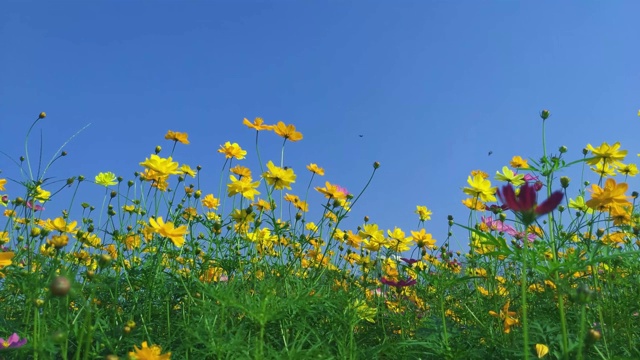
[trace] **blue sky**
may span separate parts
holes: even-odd
[[[354,209],[347,228],[356,228],[365,214],[385,229],[399,226],[408,232],[417,229],[416,205],[426,205],[435,213],[427,228],[441,244],[446,235],[448,213],[464,223],[469,212],[460,204],[469,171],[479,168],[493,175],[515,155],[539,159],[541,152],[539,110],[549,108],[547,147],[554,153],[561,144],[569,147],[568,159],[580,158],[585,144],[620,141],[629,152],[628,162],[637,162],[640,97],[640,48],[638,44],[640,3],[633,1],[600,2],[432,1],[269,1],[116,1],[66,2],[6,1],[0,14],[0,122],[3,135],[0,150],[17,157],[23,154],[23,137],[31,121],[43,110],[49,115],[41,125],[46,158],[86,123],[92,125],[67,145],[68,156],[56,164],[50,174],[62,179],[81,173],[91,180],[100,171],[111,171],[129,180],[156,145],[162,145],[166,156],[172,145],[162,138],[168,129],[188,133],[192,145],[178,147],[174,157],[178,162],[202,166],[201,186],[216,194],[223,157],[215,151],[226,141],[239,142],[249,153],[247,163],[257,175],[253,133],[240,124],[243,118],[263,117],[267,123],[292,123],[304,134],[304,141],[287,145],[285,164],[295,169],[299,180],[293,192],[303,196],[309,177],[303,166],[313,161],[326,169],[327,175],[313,186],[330,181],[357,193],[365,183],[375,160],[382,164],[368,191]],[[279,158],[280,139],[272,134],[262,134],[262,160]],[[18,169],[3,156],[0,160],[1,176],[16,177]],[[87,186],[86,200],[99,206],[104,190]],[[453,247],[465,248],[465,232],[457,228]],[[320,209],[321,200],[312,198],[310,207]],[[69,190],[54,201],[64,203]],[[46,218],[58,216],[47,208]],[[38,144],[39,129],[31,141]],[[639,189],[635,178],[630,189]]]

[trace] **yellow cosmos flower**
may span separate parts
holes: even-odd
[[[340,186],[331,184],[327,181],[324,188],[316,187],[315,190],[325,195],[326,198],[331,199],[335,199],[342,200],[346,199],[348,194],[346,190]]]
[[[162,236],[170,239],[176,247],[182,247],[185,241],[184,236],[187,232],[187,227],[183,225],[176,228],[172,222],[164,222],[161,216],[156,219],[150,218],[149,221],[150,226],[152,227],[154,231]]]
[[[577,196],[575,200],[571,199],[569,201],[569,208],[577,209],[578,210],[584,212],[588,214],[592,214],[593,213],[593,209],[589,208],[586,204],[583,196]]]
[[[235,158],[239,160],[244,159],[246,154],[247,154],[247,151],[243,150],[237,143],[233,143],[233,144],[227,141],[225,144],[220,146],[220,149],[218,149],[218,152],[224,154],[226,158],[231,159],[231,158]]]
[[[142,344],[141,349],[134,345],[134,351],[129,352],[130,359],[135,360],[170,360],[171,352],[161,354],[162,350],[159,345],[153,345],[152,344],[150,348],[145,340]]]
[[[243,123],[243,124],[252,129],[255,129],[256,131],[267,130],[272,130],[273,126],[274,125],[265,125],[263,119],[257,116],[252,124],[247,118],[244,118]]]
[[[73,233],[77,230],[75,228],[77,225],[77,221],[73,221],[69,223],[62,217],[59,217],[54,220],[48,219],[41,225],[51,231],[58,231],[62,233]]]
[[[587,144],[587,149],[593,153],[594,157],[586,162],[591,165],[595,165],[599,162],[603,162],[615,167],[619,167],[622,166],[621,160],[623,161],[628,151],[626,150],[620,150],[620,142],[617,142],[610,146],[607,142],[603,142],[598,148],[594,148],[591,144]]]
[[[179,142],[183,144],[189,144],[188,135],[187,133],[175,132],[171,130],[168,130],[168,131],[164,138],[168,140],[172,140],[176,142]]]
[[[416,206],[416,210],[415,213],[418,214],[420,221],[426,221],[431,220],[432,211],[431,211],[425,206]]]
[[[471,176],[475,176],[478,175],[482,176],[483,179],[488,179],[489,177],[489,175],[485,172],[481,170],[472,170],[471,172]]]
[[[548,346],[544,344],[536,344],[535,347],[536,353],[538,358],[540,359],[544,357],[548,354],[549,350]]]
[[[318,165],[314,163],[310,163],[306,168],[311,172],[320,176],[324,176],[325,174],[324,168],[318,167]]]
[[[46,201],[50,198],[51,194],[50,192],[43,189],[39,186],[37,186],[36,189],[36,194],[34,195],[34,199],[41,202],[45,202]]]
[[[220,204],[220,200],[216,198],[211,194],[207,194],[202,200],[202,202],[203,206],[209,209],[216,209],[218,208]]]
[[[510,169],[505,165],[502,169],[502,173],[496,172],[495,180],[502,181],[513,184],[515,186],[519,186],[525,183],[523,174],[517,174]]]
[[[366,302],[359,299],[354,302],[352,306],[355,310],[357,315],[360,320],[364,320],[371,323],[375,323],[375,319],[377,312],[377,308],[368,306]]]
[[[274,186],[275,190],[280,190],[284,188],[291,189],[290,183],[295,183],[296,176],[291,168],[286,169],[275,166],[270,160],[267,164],[268,171],[262,175],[268,184]]]
[[[605,162],[599,162],[594,166],[590,167],[590,170],[594,171],[597,174],[603,177],[616,176],[616,171],[615,173],[616,168],[612,166]]]
[[[5,244],[9,242],[10,241],[9,232],[7,231],[0,231],[0,244]]]
[[[600,210],[616,206],[630,206],[631,204],[628,199],[629,198],[625,193],[628,188],[628,184],[624,183],[616,184],[615,180],[609,177],[605,182],[604,188],[600,188],[597,184],[592,184],[592,188],[588,190],[592,193],[592,198],[586,202],[586,205],[591,208]]]
[[[236,165],[236,166],[230,169],[230,172],[239,176],[240,178],[245,177],[251,177],[252,175],[251,170],[248,168],[240,165]]]
[[[162,158],[155,154],[151,154],[150,158],[145,159],[145,161],[140,163],[140,165],[154,172],[163,177],[166,177],[170,175],[180,174],[182,171],[178,169],[179,165],[178,163],[173,161],[172,157]]]
[[[495,187],[491,187],[491,182],[483,177],[480,173],[473,176],[474,177],[469,176],[467,181],[470,186],[463,189],[463,192],[469,195],[474,197],[478,197],[484,202],[496,201],[495,195],[497,188]]]
[[[618,171],[621,174],[623,174],[627,176],[631,176],[633,177],[639,173],[639,171],[636,164],[627,164],[629,165],[624,165],[619,168]]]
[[[405,232],[400,229],[396,227],[393,231],[387,229],[387,233],[389,237],[389,243],[390,243],[388,247],[398,252],[403,252],[409,250],[410,248],[409,244],[411,243],[413,237],[405,237]]]
[[[297,131],[294,125],[286,125],[281,121],[274,125],[273,128],[274,132],[278,135],[292,142],[295,142],[303,139],[303,135]]]
[[[195,177],[196,173],[189,165],[185,164],[183,164],[180,168],[180,170],[183,174],[188,175],[192,177]]]
[[[47,244],[57,249],[60,249],[64,247],[68,244],[69,238],[67,235],[63,234],[59,235],[53,235],[52,238],[47,241]]]
[[[99,185],[107,187],[110,186],[116,185],[117,183],[116,175],[114,173],[110,172],[100,172],[99,174],[95,176],[95,183]]]
[[[411,231],[412,237],[411,235],[410,239],[415,242],[419,249],[426,248],[434,249],[436,248],[435,244],[436,240],[432,238],[432,234],[426,232],[424,228],[423,228],[418,231]]]
[[[511,159],[510,164],[510,166],[517,169],[526,168],[528,168],[528,164],[527,160],[519,156],[515,156]]]
[[[267,201],[263,199],[258,199],[258,201],[254,203],[252,203],[252,206],[255,206],[258,210],[259,211],[267,211],[272,209],[272,208],[271,204]]]
[[[259,186],[260,181],[252,182],[252,179],[248,177],[244,177],[238,180],[235,176],[231,175],[230,176],[231,183],[227,185],[228,189],[228,195],[229,197],[233,196],[237,194],[242,194],[242,196],[252,201],[256,195],[261,193],[255,189]]]
[[[503,322],[504,333],[510,333],[511,327],[518,324],[518,320],[515,318],[516,312],[509,311],[510,301],[507,301],[499,313],[493,311],[489,311],[489,315],[496,317],[502,320]]]
[[[7,182],[7,180],[5,179],[0,179],[0,191],[5,191],[5,185]]]
[[[14,252],[8,251],[6,252],[0,252],[0,268],[2,268],[8,266],[12,264],[12,260],[14,256]]]
[[[486,209],[486,205],[481,201],[477,198],[469,198],[462,200],[463,205],[472,210],[481,211],[485,211]]]

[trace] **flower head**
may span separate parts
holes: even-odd
[[[291,124],[287,125],[281,121],[274,125],[273,128],[274,132],[278,135],[292,142],[295,142],[300,140],[304,137],[300,132],[296,131],[295,126]]]
[[[537,194],[533,185],[526,183],[520,187],[518,195],[515,194],[515,191],[511,184],[504,186],[501,191],[498,191],[498,198],[513,211],[520,214],[522,222],[528,225],[534,222],[536,218],[552,211],[559,205],[562,200],[564,195],[561,191],[557,191],[551,194],[551,196],[539,205],[537,205]]]
[[[324,176],[325,172],[323,168],[319,167],[318,166],[318,165],[314,163],[310,163],[306,168],[311,172],[320,176]]]
[[[275,190],[280,190],[284,188],[291,189],[291,183],[295,183],[296,176],[292,168],[282,168],[274,165],[272,161],[269,161],[267,164],[268,171],[262,175],[268,184],[274,186]]]
[[[273,126],[274,125],[264,125],[264,120],[257,116],[252,124],[247,118],[244,118],[243,123],[245,125],[250,128],[257,130],[255,131],[268,130],[272,130]]]
[[[145,340],[142,344],[141,349],[134,345],[134,351],[129,352],[129,358],[136,360],[170,360],[171,352],[161,354],[162,350],[159,345],[151,345],[150,348]]]
[[[7,180],[5,179],[0,179],[0,191],[5,191],[5,185],[7,182]]]
[[[183,144],[189,144],[188,135],[187,133],[175,132],[171,130],[168,130],[168,131],[164,138],[168,140],[172,140],[176,142],[179,142]]]
[[[471,196],[475,197],[479,197],[483,202],[496,201],[496,197],[494,195],[496,192],[497,187],[491,187],[491,182],[484,177],[480,172],[476,174],[468,177],[468,181],[467,181],[470,186],[463,189],[463,192]]]
[[[150,158],[146,158],[145,161],[140,163],[140,165],[150,170],[159,177],[166,177],[170,175],[180,174],[182,171],[178,169],[179,165],[178,163],[173,161],[172,157],[162,158],[155,154],[151,154]]]
[[[513,184],[515,186],[519,186],[523,184],[524,182],[524,175],[520,174],[517,174],[510,169],[506,166],[505,165],[502,169],[502,173],[498,172],[496,172],[495,180],[502,181]]]
[[[170,239],[176,247],[182,247],[185,241],[184,236],[187,232],[187,225],[182,225],[175,229],[174,223],[170,222],[165,223],[161,217],[157,217],[157,219],[150,218],[149,223],[155,232],[162,236]]]
[[[489,311],[489,315],[500,319],[503,321],[503,325],[504,333],[510,333],[511,327],[518,324],[518,319],[514,317],[518,314],[509,310],[510,303],[511,302],[507,301],[501,310],[497,313],[493,311]]]
[[[536,354],[539,359],[540,359],[547,355],[549,351],[549,349],[547,345],[543,344],[536,344],[535,347]]]
[[[220,146],[220,149],[218,149],[218,152],[224,154],[227,159],[235,158],[239,160],[244,159],[248,151],[243,150],[237,143],[231,143],[227,141],[225,144]]]
[[[398,288],[411,286],[416,284],[417,282],[416,280],[410,277],[409,278],[396,281],[388,279],[384,277],[383,276],[380,280],[383,284],[391,286]]]
[[[100,172],[99,174],[95,176],[95,183],[99,185],[107,187],[109,186],[116,185],[117,183],[115,174],[111,172]]]
[[[0,338],[0,350],[3,350],[13,348],[18,348],[23,346],[27,343],[27,339],[26,338],[22,339],[21,340],[17,334],[18,333],[14,333],[7,339]]]
[[[432,211],[430,210],[425,206],[416,206],[416,210],[415,213],[418,214],[420,221],[426,221],[431,220]]]
[[[240,193],[244,197],[248,199],[253,201],[254,197],[260,194],[260,192],[256,190],[260,183],[259,181],[253,183],[251,177],[243,177],[238,180],[235,176],[231,175],[230,176],[231,183],[227,185],[229,197]]]
[[[587,163],[591,165],[595,165],[600,162],[602,162],[615,167],[623,166],[621,162],[625,157],[627,153],[627,150],[619,150],[621,145],[619,141],[610,146],[607,142],[603,142],[599,147],[595,148],[589,143],[586,148],[594,154],[594,158],[587,160]]]
[[[589,191],[592,193],[592,198],[585,203],[590,208],[599,210],[619,206],[627,206],[631,205],[625,193],[628,188],[628,184],[622,183],[617,184],[615,180],[609,177],[605,182],[603,189],[594,183]]]

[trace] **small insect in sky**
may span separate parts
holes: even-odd
[[[360,134],[359,137],[361,138],[365,135]]]
[[[488,154],[488,156],[491,156],[493,153],[493,151],[489,151]]]

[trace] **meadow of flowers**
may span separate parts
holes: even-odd
[[[343,224],[346,216],[357,216],[357,203],[381,165],[373,162],[370,179],[354,194],[325,178],[324,169],[312,162],[303,170],[283,166],[286,151],[304,136],[294,126],[280,122],[269,126],[260,118],[242,121],[247,131],[255,132],[255,150],[259,168],[241,166],[248,152],[236,143],[224,143],[216,150],[225,161],[216,190],[206,190],[198,184],[218,179],[200,179],[200,167],[174,157],[176,148],[190,145],[187,133],[167,131],[168,152],[159,146],[151,154],[127,161],[140,164],[133,178],[125,178],[107,171],[90,175],[70,174],[66,181],[53,181],[45,176],[52,165],[71,169],[61,149],[47,165],[29,157],[29,135],[47,116],[42,112],[26,132],[25,153],[16,158],[12,148],[2,153],[16,164],[0,173],[1,204],[5,207],[0,225],[0,359],[584,359],[640,359],[640,239],[640,216],[635,207],[638,192],[630,192],[627,181],[639,172],[619,143],[589,145],[573,160],[566,159],[569,150],[561,146],[554,154],[547,151],[543,134],[542,154],[528,159],[517,155],[495,175],[473,169],[459,198],[470,213],[467,219],[448,218],[450,232],[464,233],[469,245],[466,254],[449,248],[450,238],[435,239],[429,231],[430,209],[416,206],[418,226],[412,229],[383,229],[365,216],[361,225],[349,230]],[[281,144],[281,159],[261,161],[259,141],[271,143]],[[75,195],[84,186],[105,194],[101,204],[86,203]],[[557,174],[568,168],[581,168],[582,179],[571,179]],[[69,202],[60,213],[47,210],[55,201]],[[540,113],[544,135],[549,112]],[[318,194],[325,200],[321,205],[308,200]]]

